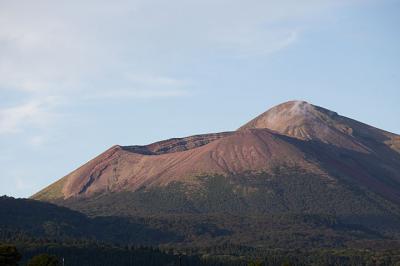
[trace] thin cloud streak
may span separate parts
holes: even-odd
[[[35,128],[38,127],[42,128],[47,126],[56,115],[54,114],[52,110],[54,106],[58,105],[58,99],[55,97],[47,97],[43,99],[36,99],[14,106],[6,108],[0,109],[0,134],[12,134],[21,132],[24,129],[31,127]]]
[[[179,97],[186,96],[190,95],[189,91],[176,89],[177,90],[154,90],[132,89],[116,89],[111,90],[96,92],[96,94],[88,95],[84,98],[87,100],[111,99],[115,100],[128,99],[149,99],[164,98]]]

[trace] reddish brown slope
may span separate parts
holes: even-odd
[[[267,170],[278,164],[295,165],[311,171],[322,173],[316,166],[305,160],[305,155],[294,146],[286,142],[268,130],[251,129],[237,132],[227,133],[221,138],[213,138],[214,140],[204,145],[182,151],[153,155],[142,154],[133,152],[131,148],[115,146],[70,174],[63,178],[62,187],[54,198],[62,197],[67,198],[80,195],[91,195],[95,193],[110,191],[120,191],[127,190],[134,191],[144,186],[163,185],[176,180],[187,182],[192,182],[191,177],[204,174],[234,174],[246,171],[254,171]],[[52,190],[52,186],[38,193],[33,197],[44,200]],[[151,143],[150,147],[157,146]]]
[[[399,136],[364,124],[302,101],[291,101],[277,106],[262,114],[242,127],[238,131],[194,136],[157,142],[146,146],[115,146],[32,197],[47,200],[80,196],[89,196],[98,193],[125,191],[135,191],[141,187],[163,186],[173,181],[189,182],[193,183],[195,175],[214,174],[230,175],[251,171],[268,171],[277,165],[297,166],[307,171],[319,174],[321,178],[341,176],[345,176],[378,193],[387,195],[396,202],[400,202],[400,173]]]

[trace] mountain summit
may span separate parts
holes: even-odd
[[[276,106],[263,113],[240,128],[238,130],[243,130],[253,128],[260,128],[269,129],[288,136],[302,140],[309,140],[318,141],[344,148],[351,149],[361,152],[370,152],[368,146],[374,144],[370,142],[383,142],[392,143],[398,136],[339,115],[337,113],[321,107],[310,104],[304,101],[289,101]]]
[[[262,128],[269,129],[291,136],[302,139],[313,139],[321,132],[331,131],[335,125],[335,118],[339,115],[336,113],[310,104],[304,101],[290,101],[276,106],[263,113],[240,128],[239,130],[254,128]]]

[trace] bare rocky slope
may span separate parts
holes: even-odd
[[[237,131],[194,136],[157,142],[146,146],[120,146],[116,145],[53,184],[34,195],[33,199],[48,200],[65,199],[77,197],[88,197],[97,194],[126,191],[135,191],[156,186],[165,186],[176,181],[195,185],[197,176],[216,174],[227,176],[250,172],[269,172],[278,166],[297,167],[303,171],[319,175],[323,178],[335,181],[338,175],[348,176],[361,185],[366,187],[392,201],[400,204],[400,171],[399,136],[361,123],[320,107],[315,106],[303,101],[290,101],[274,107],[243,126]]]
[[[152,229],[177,235],[186,243],[213,245],[227,241],[240,244],[276,247],[339,246],[359,240],[368,241],[400,239],[400,136],[342,116],[332,111],[301,101],[290,101],[272,108],[233,132],[214,133],[166,140],[143,146],[114,146],[74,171],[32,196],[33,199],[50,202],[80,211],[90,216],[104,216],[140,218]],[[302,237],[293,238],[297,233]]]

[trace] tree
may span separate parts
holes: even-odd
[[[11,266],[17,265],[18,261],[20,260],[21,256],[16,247],[15,246],[7,245],[0,245],[0,265]]]
[[[36,256],[35,256],[28,262],[28,266],[56,266],[60,265],[58,258],[56,256],[47,254],[41,254]]]
[[[262,262],[258,261],[250,261],[248,264],[248,266],[262,266]]]

